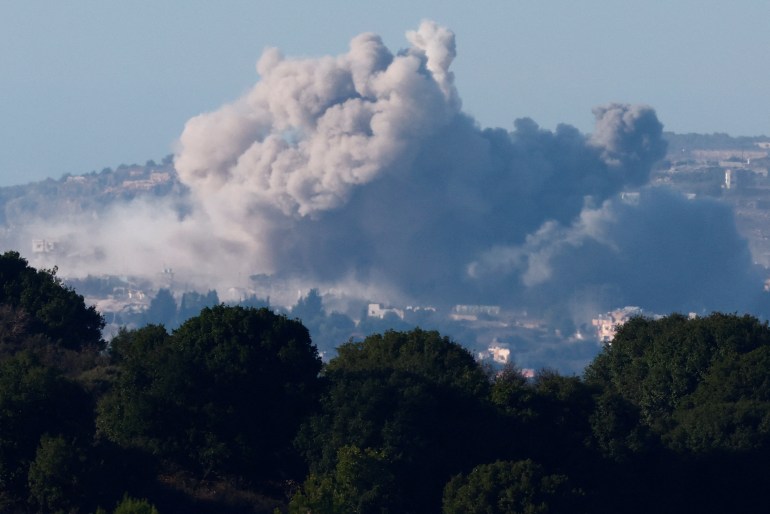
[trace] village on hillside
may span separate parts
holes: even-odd
[[[338,311],[340,291],[317,289],[322,305],[319,320],[305,320],[324,355],[331,356],[336,346],[350,339],[364,337],[368,331],[415,326],[440,329],[471,349],[477,356],[494,367],[514,363],[529,370],[554,365],[563,370],[580,370],[603,344],[611,344],[616,328],[633,316],[656,316],[664,313],[645,312],[634,306],[617,305],[611,312],[598,312],[568,333],[546,320],[520,309],[512,311],[497,305],[458,305],[442,309],[431,306],[387,305],[379,298],[360,299],[357,303],[346,302],[344,311]],[[667,134],[668,154],[654,169],[651,178],[652,186],[673,188],[688,198],[715,198],[732,206],[740,233],[748,240],[755,263],[770,270],[770,138],[732,138],[725,135]],[[43,218],[91,212],[95,216],[113,201],[145,195],[184,197],[185,188],[177,178],[172,158],[168,157],[160,163],[150,161],[144,165],[122,166],[88,174],[0,189],[0,229],[6,236],[31,213]],[[159,263],[156,277],[107,276],[63,277],[103,313],[108,324],[107,337],[123,326],[138,326],[148,321],[164,321],[172,327],[183,321],[183,313],[204,305],[205,292],[195,291],[183,277],[175,275],[172,263]],[[225,290],[215,292],[216,301],[233,304],[268,306],[290,316],[299,312],[292,307],[311,292],[280,276],[255,275]],[[58,256],[78,252],[67,241],[46,239],[42,237],[27,242],[26,254],[33,265],[45,268],[54,267]],[[175,317],[151,319],[153,303],[161,289],[169,291],[178,308]],[[622,194],[623,201],[633,202],[638,195],[634,190]]]

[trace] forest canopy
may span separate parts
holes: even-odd
[[[434,330],[387,331],[355,341],[340,341],[336,356],[324,365],[303,323],[263,308],[219,305],[205,307],[173,331],[158,323],[120,332],[107,346],[101,338],[102,316],[56,278],[54,270],[35,270],[15,252],[0,258],[0,512],[153,512],[421,513],[618,512],[699,512],[750,511],[765,503],[770,484],[765,468],[770,452],[770,328],[755,317],[720,313],[692,318],[674,314],[658,319],[638,317],[626,323],[580,376],[564,376],[546,369],[527,379],[514,365],[496,373],[480,364],[465,348]]]

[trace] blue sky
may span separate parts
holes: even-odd
[[[344,53],[352,36],[369,31],[379,33],[392,51],[407,45],[403,32],[416,28],[422,19],[433,19],[456,32],[458,56],[453,67],[465,111],[475,116],[481,125],[512,128],[514,119],[529,116],[546,129],[565,122],[589,133],[593,125],[592,106],[613,101],[650,104],[667,129],[677,132],[725,132],[735,135],[770,135],[770,3],[765,0],[644,2],[614,0],[574,1],[454,1],[318,2],[229,0],[221,3],[190,0],[115,2],[80,0],[76,2],[0,0],[0,185],[9,185],[162,158],[171,153],[187,119],[235,99],[258,80],[255,64],[265,46],[277,46],[288,56],[313,56]]]

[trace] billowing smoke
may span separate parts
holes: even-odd
[[[754,275],[746,243],[738,237],[729,210],[717,202],[684,199],[672,193],[646,187],[651,166],[666,154],[661,125],[651,107],[612,103],[594,109],[595,130],[588,136],[565,124],[546,131],[529,118],[516,120],[513,131],[482,128],[463,110],[450,68],[456,52],[453,32],[427,21],[416,31],[407,33],[408,48],[393,54],[375,34],[357,35],[344,55],[311,59],[286,58],[276,49],[265,50],[257,65],[260,81],[241,98],[188,121],[178,143],[175,167],[192,194],[186,210],[156,207],[162,213],[133,215],[134,205],[104,222],[125,224],[120,245],[105,238],[109,228],[88,230],[90,238],[101,239],[103,260],[162,260],[180,270],[216,278],[220,284],[255,273],[278,274],[313,284],[365,289],[371,300],[420,302],[425,304],[486,303],[538,308],[576,319],[627,303],[662,312],[674,310],[748,309],[761,291],[761,281]],[[635,203],[619,199],[622,191],[642,191]],[[166,253],[153,246],[161,237]]]
[[[650,312],[667,313],[675,311],[703,314],[713,310],[767,312],[763,307],[767,301],[761,287],[761,276],[752,264],[752,259],[745,241],[737,234],[730,207],[712,200],[691,200],[660,188],[647,188],[631,200],[616,197],[595,208],[586,207],[569,226],[547,221],[521,244],[495,248],[485,253],[469,267],[470,273],[482,280],[497,280],[501,277],[516,277],[524,287],[521,300],[527,305],[574,320],[583,320],[611,306],[640,305]]]
[[[410,295],[469,287],[466,265],[492,245],[521,243],[526,235],[547,220],[567,223],[579,214],[587,200],[601,202],[626,186],[644,184],[652,162],[664,155],[660,124],[651,109],[613,104],[596,110],[597,130],[589,139],[570,127],[560,126],[555,133],[541,130],[530,120],[518,120],[514,134],[501,130],[482,130],[462,112],[449,67],[455,55],[454,35],[429,21],[407,35],[412,47],[394,56],[374,34],[354,37],[347,55],[311,60],[286,60],[275,50],[267,50],[257,64],[261,79],[249,93],[232,104],[189,121],[182,135],[176,165],[182,178],[192,189],[216,226],[228,227],[228,236],[253,249],[254,264],[268,271],[282,271],[322,280],[336,280],[349,276],[364,282],[373,280],[391,283]]]

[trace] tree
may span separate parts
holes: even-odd
[[[181,429],[183,411],[171,401],[176,396],[175,384],[184,378],[173,374],[181,372],[175,365],[170,337],[162,325],[149,325],[135,330],[122,329],[110,344],[110,358],[118,366],[119,374],[110,391],[99,400],[96,424],[99,432],[111,440],[125,447],[139,447],[155,455],[173,452],[175,448],[165,435]]]
[[[682,401],[673,414],[675,428],[671,432],[668,439],[674,447],[700,453],[717,451],[730,452],[758,452],[770,450],[770,346],[763,346],[747,353],[718,360],[710,369],[694,392]]]
[[[122,334],[115,351],[122,371],[114,389],[100,403],[97,424],[104,434],[121,444],[141,447],[187,467],[202,476],[227,473],[258,478],[274,478],[293,473],[297,464],[291,443],[302,419],[314,405],[321,362],[305,328],[298,322],[268,311],[221,305],[205,309],[182,325],[170,336],[160,327],[155,326]]]
[[[194,291],[184,293],[180,301],[178,317],[179,321],[182,322],[199,314],[202,308],[214,306],[220,303],[216,290],[211,290],[206,294],[204,295]]]
[[[302,321],[307,326],[317,324],[325,315],[322,303],[322,299],[318,290],[314,288],[309,291],[307,296],[299,298],[296,305],[291,308],[291,314]]]
[[[386,467],[393,481],[380,499],[387,498],[387,505],[379,505],[385,512],[438,512],[442,487],[453,474],[489,457],[492,443],[485,437],[480,437],[488,428],[492,410],[486,400],[489,389],[487,376],[467,350],[437,333],[417,329],[409,332],[392,332],[371,336],[359,343],[346,343],[339,347],[337,356],[329,362],[323,376],[328,386],[321,403],[322,409],[304,427],[299,442],[316,475],[322,476],[334,473],[339,463],[341,449],[351,446],[389,455]]]
[[[591,435],[590,417],[594,409],[594,391],[577,377],[562,376],[553,371],[541,370],[532,381],[525,379],[517,368],[510,366],[494,377],[491,395],[493,401],[501,411],[504,435],[500,435],[501,439],[508,442],[505,451],[501,448],[499,457],[506,459],[534,458],[545,465],[558,466],[562,469],[572,466],[577,466],[586,459],[587,445]]]
[[[382,371],[390,373],[399,371],[421,377],[436,384],[443,385],[475,395],[486,395],[489,389],[489,383],[485,373],[467,349],[435,331],[426,331],[419,328],[405,332],[387,331],[383,334],[373,334],[361,342],[349,342],[338,347],[338,356],[330,361],[327,370],[327,375],[342,374],[373,371]]]
[[[770,346],[770,327],[750,316],[727,315],[716,313],[707,317],[690,319],[676,314],[659,319],[635,318],[621,327],[612,343],[587,367],[585,375],[587,382],[596,386],[610,395],[616,395],[639,412],[639,421],[661,436],[668,434],[677,423],[675,413],[693,402],[687,400],[699,390],[711,383],[707,378],[713,373],[719,373],[732,366],[746,369],[743,356]],[[745,385],[739,386],[744,393],[752,394],[759,391]],[[702,400],[712,394],[704,392],[697,393]],[[767,361],[760,359],[760,370]],[[737,385],[731,378],[725,383]],[[760,376],[764,371],[756,371]]]
[[[574,502],[579,499],[580,493],[572,488],[567,477],[563,475],[547,474],[541,466],[530,460],[511,462],[499,461],[478,466],[466,476],[458,475],[449,482],[444,490],[443,507],[443,514],[538,514],[566,512],[580,512]]]
[[[157,292],[156,296],[152,299],[148,308],[145,314],[146,323],[151,324],[161,324],[173,329],[176,325],[177,313],[177,306],[173,296],[170,290],[162,288]]]
[[[126,494],[121,501],[116,507],[112,514],[159,514],[159,513],[155,506],[145,499],[139,499],[131,497]]]
[[[242,299],[238,304],[239,306],[244,307],[249,307],[258,309],[263,308],[270,308],[270,304],[269,297],[263,299],[258,297],[254,293]]]
[[[6,305],[24,312],[29,317],[27,322],[29,332],[33,334],[43,334],[56,344],[68,349],[78,350],[87,348],[100,349],[105,345],[100,334],[105,322],[94,306],[86,307],[83,297],[64,285],[56,275],[56,269],[48,270],[35,270],[16,252],[9,251],[0,255],[0,305]]]
[[[69,471],[58,466],[65,463],[61,458],[59,439],[45,439],[45,435],[75,443],[79,447],[88,445],[93,437],[92,424],[93,405],[90,398],[76,383],[63,377],[54,369],[41,365],[33,355],[21,353],[0,362],[0,490],[17,501],[26,500],[29,486],[34,486],[37,500],[44,502],[54,502],[57,493],[42,490],[46,473],[60,477],[65,481],[70,479]]]
[[[304,483],[301,489],[292,497],[289,512],[293,514],[303,514],[310,512],[321,514],[376,514],[384,512],[399,512],[397,506],[393,504],[389,495],[393,488],[394,477],[390,468],[387,455],[383,452],[369,448],[363,449],[351,445],[340,448],[337,455],[337,463],[333,473],[319,475],[311,474]]]
[[[82,483],[84,471],[82,462],[85,458],[82,450],[73,446],[62,436],[52,437],[44,434],[39,444],[34,461],[30,465],[28,475],[28,482],[30,494],[30,500],[44,512],[64,512],[78,506],[83,497]]]
[[[710,316],[692,319],[676,314],[659,319],[637,318],[623,325],[613,341],[586,370],[585,380],[598,390],[595,412],[592,416],[593,443],[609,461],[600,483],[605,485],[600,494],[608,511],[623,496],[633,504],[636,512],[648,512],[652,509],[675,511],[687,510],[713,512],[731,509],[743,511],[763,502],[770,482],[763,470],[770,451],[770,328],[753,317],[715,313]],[[659,497],[668,499],[666,505],[648,502],[650,488],[659,490]]]

